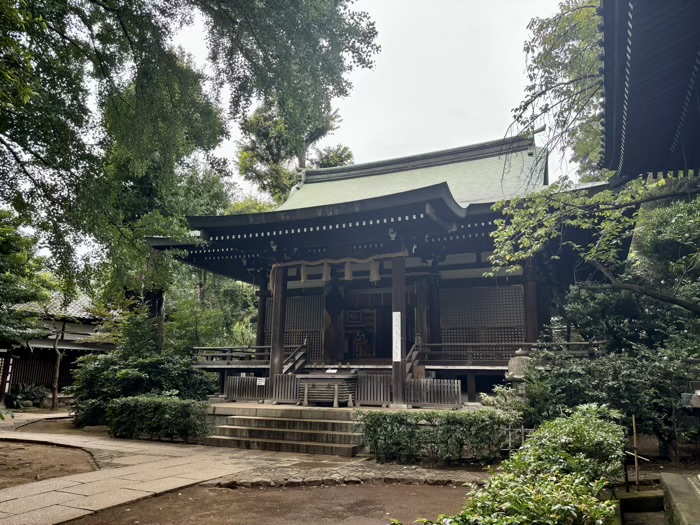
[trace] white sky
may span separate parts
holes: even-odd
[[[384,159],[477,143],[503,137],[511,121],[511,111],[521,100],[526,82],[523,43],[528,37],[527,24],[531,18],[551,16],[557,11],[558,0],[357,0],[354,9],[367,11],[376,24],[382,49],[376,57],[375,69],[355,71],[349,76],[355,87],[350,96],[335,103],[343,119],[338,130],[319,145],[342,143],[350,147],[357,163]],[[206,56],[202,25],[198,25],[182,32],[177,42],[200,61]],[[238,132],[234,125],[231,138],[216,153],[233,160]],[[566,168],[559,155],[552,155],[550,162],[550,178],[555,178]]]

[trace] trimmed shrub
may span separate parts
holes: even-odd
[[[179,439],[186,443],[191,439],[205,436],[209,432],[206,417],[207,403],[193,400],[185,400],[171,397],[142,395],[111,400],[107,408],[107,422],[109,434],[113,437],[130,439],[148,436],[152,439],[165,437]]]
[[[516,422],[512,416],[502,411],[491,408],[485,408],[470,412],[458,411],[367,411],[360,414],[366,443],[378,461],[390,461],[411,462],[422,456],[427,457],[436,462],[440,461],[444,462],[468,459],[479,461],[488,461],[498,456],[506,441],[505,427]]]

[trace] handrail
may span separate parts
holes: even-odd
[[[405,368],[406,375],[406,379],[412,378],[413,374],[413,369],[417,364],[418,359],[421,352],[422,352],[420,336],[416,336],[415,341],[413,346],[406,356],[406,370]]]
[[[304,365],[306,360],[306,354],[308,346],[308,340],[309,339],[305,338],[302,344],[295,349],[290,355],[286,357],[283,363],[283,374],[287,374],[291,371],[296,371]]]

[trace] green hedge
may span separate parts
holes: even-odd
[[[390,461],[411,462],[421,457],[427,457],[434,461],[453,461],[464,459],[487,461],[496,458],[504,446],[507,437],[504,430],[515,421],[512,416],[494,408],[484,408],[474,411],[365,411],[360,414],[360,420],[363,425],[365,443],[378,461]]]
[[[176,398],[159,396],[134,396],[112,400],[107,407],[107,421],[109,433],[112,437],[131,439],[146,436],[159,439],[165,437],[172,439],[177,438],[187,443],[190,439],[204,437],[208,432],[208,428],[206,416],[208,403],[194,400],[185,400]]]

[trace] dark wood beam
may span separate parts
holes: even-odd
[[[283,373],[283,368],[285,347],[284,338],[285,334],[286,306],[287,267],[276,267],[273,271],[273,302],[271,328],[271,342],[270,381],[274,380],[274,376]]]
[[[392,402],[400,405],[405,404],[406,335],[406,293],[405,270],[405,258],[397,257],[392,260],[392,387],[393,391]]]

